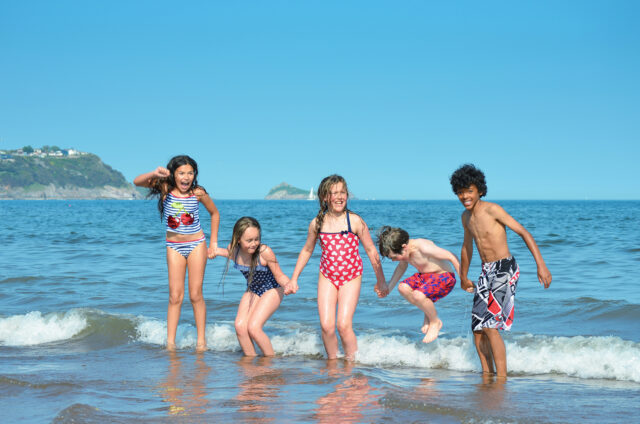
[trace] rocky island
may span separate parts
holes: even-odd
[[[292,186],[285,182],[284,182],[272,188],[265,197],[265,199],[270,200],[288,200],[292,199],[305,200],[316,200],[316,194],[311,188],[309,191]]]
[[[61,149],[55,146],[51,147],[47,146],[37,149],[27,146],[21,149],[0,151],[0,199],[140,199],[145,196],[128,182],[120,172],[103,163],[99,157],[90,153],[80,152],[73,149]]]

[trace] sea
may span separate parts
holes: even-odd
[[[225,275],[226,258],[209,260],[203,285],[207,309],[207,351],[195,353],[196,333],[188,296],[183,305],[175,353],[166,352],[167,271],[163,229],[154,200],[0,201],[4,229],[0,260],[0,421],[4,423],[195,423],[229,422],[248,423],[610,423],[637,422],[640,412],[640,280],[636,274],[640,261],[640,201],[497,201],[532,233],[552,274],[553,282],[546,291],[537,280],[536,264],[523,241],[509,230],[509,245],[521,268],[513,329],[503,333],[507,352],[509,376],[505,381],[482,374],[470,331],[472,296],[458,287],[435,305],[444,325],[436,342],[422,344],[422,314],[395,291],[382,300],[374,294],[375,276],[365,251],[361,248],[365,268],[361,295],[353,322],[359,345],[356,362],[328,361],[321,341],[316,298],[320,251],[318,246],[300,278],[298,294],[287,296],[265,327],[277,354],[272,358],[243,358],[233,327],[237,304],[247,285],[240,273],[231,267]],[[254,216],[262,224],[262,241],[273,249],[285,273],[290,276],[317,209],[316,201],[215,200],[221,214],[220,245],[228,244],[234,222],[242,216]],[[463,207],[456,201],[383,201],[349,200],[349,208],[363,217],[374,236],[382,225],[402,227],[414,238],[427,238],[459,256],[463,237],[460,217]],[[476,280],[480,270],[479,256],[475,250],[468,276]],[[388,280],[397,264],[385,259],[382,266]],[[200,212],[207,236],[211,228],[206,210]]]

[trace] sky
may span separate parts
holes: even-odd
[[[172,1],[0,0],[0,150],[51,145],[94,153],[128,179],[166,164],[173,155],[188,154],[199,163],[199,182],[217,199],[259,199],[281,181],[305,189],[316,188],[322,178],[335,172],[345,177],[351,191],[360,199],[455,199],[448,178],[459,165],[472,162],[487,174],[488,199],[640,199],[640,187],[636,172],[640,147],[640,1],[536,1]]]

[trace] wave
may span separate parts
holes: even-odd
[[[509,372],[514,375],[531,375],[558,374],[584,379],[608,379],[640,383],[640,344],[613,336],[580,336],[566,337],[528,334],[507,336],[505,340],[509,363]],[[0,346],[29,347],[55,342],[61,343],[82,342],[94,349],[131,342],[161,346],[166,345],[166,322],[155,318],[140,316],[109,314],[97,310],[76,309],[63,313],[43,314],[37,311],[26,314],[0,318]],[[358,334],[359,351],[356,358],[361,365],[385,368],[401,367],[450,370],[464,372],[481,372],[471,336],[450,338],[445,332],[433,343],[423,344],[420,337],[375,329]],[[275,323],[267,326],[275,352],[282,357],[299,356],[324,358],[324,349],[317,327],[298,323]],[[209,351],[240,352],[232,321],[207,324],[206,333]],[[194,349],[196,344],[196,330],[192,324],[180,324],[175,342],[179,349]]]

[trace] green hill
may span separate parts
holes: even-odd
[[[50,152],[43,152],[39,149],[35,152],[24,153],[21,148],[19,151],[2,152],[0,156],[0,198],[63,198],[67,199],[76,198],[141,198],[139,192],[129,183],[120,172],[103,163],[98,156],[88,153],[76,153],[72,155],[63,155],[62,151],[55,152],[56,156]]]

